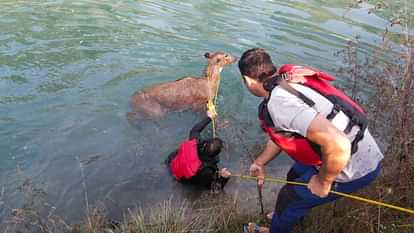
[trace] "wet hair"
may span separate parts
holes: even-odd
[[[223,148],[223,141],[219,138],[211,138],[213,139],[206,140],[203,145],[203,150],[204,154],[208,157],[214,157],[220,153],[222,148]]]
[[[262,82],[272,75],[277,72],[277,68],[272,62],[270,55],[262,48],[253,48],[244,52],[240,59],[238,63],[239,69],[243,76],[247,76],[258,81]]]

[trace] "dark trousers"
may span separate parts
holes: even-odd
[[[340,197],[331,193],[326,198],[321,198],[311,193],[309,189],[305,186],[289,185],[284,185],[279,193],[274,214],[272,220],[270,233],[290,233],[297,222],[301,219],[314,207],[334,201]],[[332,190],[345,193],[352,193],[370,184],[378,175],[380,171],[380,164],[376,169],[368,174],[358,179],[345,183],[335,182],[332,187]],[[292,180],[300,182],[308,183],[312,176],[318,173],[315,167],[311,166],[305,166],[298,163],[295,163],[288,173],[287,178],[288,180]]]

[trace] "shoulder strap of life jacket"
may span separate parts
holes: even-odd
[[[312,100],[299,91],[295,89],[288,84],[286,80],[287,78],[287,73],[284,73],[276,76],[265,82],[264,86],[265,90],[269,91],[270,92],[277,86],[279,86],[291,94],[294,95],[299,98],[307,104],[308,106],[312,107],[316,104]]]

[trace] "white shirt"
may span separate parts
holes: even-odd
[[[301,92],[307,97],[314,101],[315,105],[312,107],[309,106],[300,99],[278,86],[274,88],[267,106],[269,113],[276,128],[301,134],[306,137],[308,128],[315,117],[318,113],[325,117],[331,112],[333,105],[329,100],[312,89],[302,85],[290,83],[292,87]],[[353,154],[346,166],[336,179],[337,182],[348,182],[362,177],[366,175],[377,168],[379,162],[383,159],[383,155],[374,139],[367,129],[364,134],[364,138],[358,143],[358,150]],[[341,111],[330,121],[336,128],[342,131],[345,129],[350,119]],[[351,142],[359,130],[359,126],[354,126],[351,131],[347,136]]]

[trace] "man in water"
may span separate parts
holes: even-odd
[[[171,154],[170,155],[167,160],[172,174],[177,180],[195,185],[200,186],[216,191],[222,189],[228,181],[231,174],[225,167],[219,170],[218,166],[219,160],[219,154],[223,146],[223,141],[219,138],[210,138],[205,140],[201,138],[201,133],[216,115],[208,111],[206,117],[192,128],[190,132],[189,139],[180,144],[179,149]]]
[[[238,64],[245,85],[252,94],[264,99],[259,108],[259,117],[263,130],[268,134],[269,138],[264,149],[250,167],[250,174],[257,177],[259,185],[263,185],[266,165],[284,151],[294,159],[295,163],[287,174],[287,179],[307,183],[307,187],[301,186],[286,185],[280,190],[271,224],[271,228],[261,227],[253,223],[244,226],[244,232],[257,232],[286,233],[291,232],[295,224],[309,212],[313,207],[334,201],[340,197],[329,193],[332,190],[347,193],[354,192],[368,185],[378,176],[383,155],[367,128],[367,119],[364,111],[360,106],[330,84],[335,78],[325,73],[311,68],[289,64],[284,65],[277,70],[266,50],[259,48],[254,48],[244,52]]]

